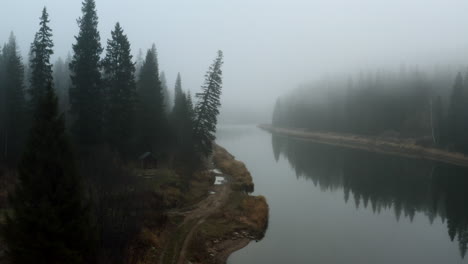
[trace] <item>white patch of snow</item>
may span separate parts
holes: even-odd
[[[212,172],[216,174],[222,174],[222,172],[218,169],[213,169]]]
[[[216,176],[215,179],[216,177],[214,185],[220,185],[224,183],[225,179],[223,176]]]

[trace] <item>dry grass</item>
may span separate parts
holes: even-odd
[[[214,181],[214,175],[209,171],[200,171],[196,172],[192,175],[180,175],[177,173],[185,173],[185,170],[172,170],[163,168],[161,169],[152,169],[146,170],[134,169],[135,174],[141,178],[141,184],[150,189],[154,193],[162,197],[163,207],[169,210],[173,210],[177,208],[189,208],[208,196],[208,191],[211,187]],[[167,244],[172,244],[166,248],[178,251],[191,225],[187,223],[186,228],[176,228],[184,221],[184,216],[169,216],[167,222],[164,226],[156,228],[150,228],[151,217],[147,220],[145,225],[128,250],[128,260],[124,263],[136,263],[140,264],[153,263],[158,263],[163,250]],[[167,251],[164,255],[163,263],[167,263],[171,262],[170,258],[179,255],[174,252]]]
[[[228,238],[229,234],[235,231],[244,230],[249,231],[249,233],[262,236],[266,229],[268,224],[269,208],[264,196],[253,196],[239,192],[233,192],[230,196],[227,204],[222,209],[220,212],[210,217],[204,225],[204,229],[208,237],[215,238]]]
[[[214,255],[223,252],[228,252],[226,257],[238,248],[237,244],[254,239],[260,239],[264,236],[268,223],[269,208],[264,196],[252,196],[247,193],[252,192],[254,187],[252,178],[244,163],[238,161],[222,147],[215,145],[214,147],[213,160],[215,167],[219,169],[229,177],[229,185],[232,190],[225,204],[215,213],[208,217],[198,230],[190,244],[187,256],[193,263],[218,263]]]
[[[244,239],[252,240],[253,238],[257,240],[263,238],[268,224],[268,219],[269,209],[264,196],[251,196],[243,192],[233,192],[229,197],[228,201],[219,212],[209,217],[200,227],[190,244],[188,258],[195,263],[219,263],[209,255],[210,253],[227,251],[232,252],[231,247],[236,245]],[[225,249],[225,245],[231,245]]]
[[[266,230],[268,222],[269,211],[269,207],[264,196],[248,196],[243,199],[241,203],[241,207],[240,211],[242,212],[243,216],[241,219],[242,222],[250,226],[255,230],[260,232]]]
[[[239,190],[249,192],[253,192],[254,186],[252,178],[250,173],[243,162],[238,161],[222,147],[215,145],[214,150],[213,161],[216,167],[220,169],[224,173],[230,175],[232,178],[232,186],[234,190]]]
[[[269,209],[265,197],[261,196],[252,196],[240,191],[253,192],[254,186],[252,177],[250,173],[243,162],[238,161],[225,149],[218,145],[214,145],[214,150],[213,161],[216,167],[220,169],[224,173],[231,176],[231,186],[234,191],[230,196],[227,204],[223,207],[222,215],[217,215],[218,220],[217,223],[212,223],[215,231],[212,235],[219,236],[223,233],[228,233],[235,229],[246,229],[254,233],[261,234],[265,232],[268,222],[268,217]]]
[[[161,259],[163,263],[171,263],[175,261],[187,236],[192,229],[194,233],[189,241],[185,257],[195,263],[211,263],[212,259],[208,250],[212,246],[213,240],[224,240],[229,241],[235,233],[246,232],[249,240],[253,238],[258,239],[262,238],[266,230],[268,219],[268,206],[264,197],[256,197],[248,195],[248,192],[252,192],[254,187],[252,178],[244,163],[238,161],[222,147],[215,145],[214,150],[213,161],[216,167],[229,176],[228,196],[220,207],[210,214],[202,223],[195,218],[187,221],[188,217],[180,214],[169,215],[168,223],[159,234],[156,230],[144,229],[134,244],[147,251],[133,250],[131,255],[141,255],[136,263],[156,263]],[[154,178],[149,184],[163,196],[166,202],[172,199],[182,199],[183,203],[179,205],[180,211],[190,215],[190,208],[195,211],[199,201],[207,197],[208,191],[213,188],[214,174],[208,170],[195,172],[191,177],[168,176],[168,174],[156,171],[150,172],[145,172],[145,177]],[[166,175],[157,177],[158,173]]]
[[[125,255],[126,257],[124,263],[132,263],[139,264],[152,263],[156,263],[161,246],[161,238],[157,236],[156,232],[151,230],[147,228],[143,228],[138,236],[127,250]]]
[[[213,174],[208,171],[196,171],[192,176],[189,185],[190,186],[188,191],[184,193],[185,206],[197,203],[206,197],[215,179]]]
[[[14,189],[17,182],[18,178],[17,172],[14,170],[9,170],[6,168],[0,166],[0,209],[6,209],[9,207],[8,200],[8,194],[12,192]]]

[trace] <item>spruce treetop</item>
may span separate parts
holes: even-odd
[[[114,30],[111,33],[111,39],[107,40],[106,56],[103,61],[105,82],[106,86],[106,108],[104,112],[104,118],[106,137],[111,147],[116,148],[122,154],[126,153],[130,149],[128,143],[133,131],[136,89],[135,84],[135,65],[132,61],[132,57],[130,48],[130,44],[119,23],[116,23]]]
[[[32,110],[37,106],[38,102],[45,92],[49,83],[52,83],[53,75],[52,65],[49,58],[54,54],[53,49],[54,45],[52,39],[52,31],[48,24],[50,22],[46,7],[44,7],[40,19],[40,27],[38,31],[35,35],[34,40],[30,48],[30,61],[31,75],[30,79],[31,87],[29,91],[31,96]]]
[[[159,76],[159,70],[157,58],[157,53],[155,45],[153,44],[152,48],[147,51],[145,59],[139,73],[139,78],[137,87],[138,97],[138,109],[139,129],[138,143],[140,150],[161,151],[161,147],[166,143],[165,136],[167,136],[167,122],[165,113],[164,98],[161,82]]]
[[[196,94],[198,102],[195,108],[196,118],[194,131],[196,139],[198,142],[198,150],[207,157],[212,151],[212,141],[214,141],[216,137],[215,135],[217,122],[217,117],[219,113],[221,89],[222,89],[222,75],[223,55],[222,51],[218,51],[217,57],[205,75],[205,81],[202,87],[202,92]]]
[[[178,73],[175,85],[175,101],[180,100],[180,99],[183,95],[184,97],[182,89],[181,77],[180,73]]]
[[[103,50],[101,45],[99,32],[97,28],[98,24],[98,19],[94,0],[84,0],[82,8],[82,17],[78,19],[79,31],[76,42],[73,46],[74,53],[70,65],[71,77],[72,85],[69,91],[69,95],[73,119],[72,130],[78,142],[87,145],[98,144],[102,142],[103,124],[103,104],[104,98],[100,67],[100,55]]]
[[[98,29],[98,18],[96,9],[96,5],[94,0],[85,0],[82,4],[82,11],[83,15],[77,20],[80,30],[78,36],[74,36],[77,42],[73,45],[74,55],[74,60],[81,59],[77,56],[83,54],[88,56],[82,58],[81,57],[82,61],[90,60],[89,63],[96,63],[99,61],[99,57],[103,49],[100,42],[100,35]]]
[[[131,73],[132,77],[135,70],[135,65],[132,61],[133,57],[130,52],[130,43],[127,37],[124,33],[122,28],[118,22],[117,22],[113,31],[111,31],[111,39],[107,40],[106,56],[103,61],[104,69],[106,74],[121,74],[125,72],[121,72],[127,70],[129,74]]]

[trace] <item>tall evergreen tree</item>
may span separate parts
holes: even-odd
[[[5,70],[5,61],[4,56],[3,49],[0,45],[0,161],[1,161],[5,158],[4,153],[4,148],[6,128],[6,113],[7,109],[6,92],[6,87],[4,82]]]
[[[179,128],[181,122],[184,109],[185,98],[185,94],[183,93],[182,86],[181,76],[180,73],[178,73],[174,88],[174,106],[172,110],[171,117],[173,124],[173,125],[176,130],[181,128]]]
[[[167,122],[164,110],[164,100],[160,81],[156,49],[154,44],[151,49],[147,51],[146,57],[140,71],[140,74],[137,86],[138,100],[138,129],[139,133],[138,138],[138,143],[140,151],[151,151],[153,152],[160,151],[163,146],[164,138],[167,132]]]
[[[195,111],[192,99],[192,96],[190,91],[188,91],[186,95],[186,103],[188,115],[187,115],[189,120],[192,122],[192,126],[195,119]]]
[[[185,96],[182,89],[182,85],[181,76],[179,72],[175,83],[174,92],[174,103],[173,112],[176,116],[178,112],[179,112],[181,107],[182,107],[184,98]]]
[[[445,121],[443,117],[443,109],[441,96],[438,96],[435,101],[434,106],[433,104],[434,131],[435,143],[439,145],[443,144],[444,142],[444,132],[445,134],[444,127]]]
[[[4,114],[5,116],[4,125],[1,142],[1,152],[3,157],[10,162],[15,162],[21,153],[26,130],[25,107],[24,76],[24,68],[21,57],[18,52],[15,37],[12,32],[8,43],[3,49],[4,73],[4,77],[3,81],[5,97]]]
[[[140,74],[140,71],[144,61],[143,54],[143,53],[142,49],[139,49],[138,52],[136,59],[135,68],[135,75],[137,78]]]
[[[193,133],[194,113],[191,95],[183,93],[181,77],[179,72],[176,79],[174,91],[175,97],[173,110],[171,114],[172,128],[174,129],[174,133],[176,141],[176,146],[179,152],[186,152],[192,149],[193,141]]]
[[[106,56],[103,62],[107,95],[105,115],[105,125],[106,137],[110,144],[122,153],[129,151],[129,143],[133,136],[135,113],[136,86],[134,77],[135,71],[135,66],[133,62],[130,48],[130,44],[119,23],[116,23],[115,28],[111,33],[112,38],[108,40],[106,51]]]
[[[183,152],[190,152],[191,155],[194,147],[194,129],[195,115],[194,108],[190,91],[188,91],[185,98],[184,103],[182,119],[182,130],[183,134],[181,136],[181,144]]]
[[[202,92],[196,94],[198,102],[195,108],[196,118],[194,126],[194,135],[195,137],[197,150],[203,155],[208,156],[212,151],[212,143],[215,139],[217,121],[217,117],[219,113],[221,89],[222,89],[222,75],[223,55],[222,51],[218,51],[217,57],[205,75],[205,82],[202,88]]]
[[[468,101],[466,88],[464,84],[462,74],[458,73],[456,77],[452,92],[448,116],[448,128],[447,139],[453,146],[456,150],[463,151],[467,151],[468,147],[466,137],[467,125],[468,123],[466,119],[467,115],[466,111],[468,110]]]
[[[162,71],[160,75],[161,86],[163,94],[165,110],[166,114],[169,114],[171,111],[172,107],[172,103],[170,99],[170,94],[167,83],[167,80],[164,72]]]
[[[70,66],[72,85],[69,92],[69,96],[71,105],[71,112],[73,119],[72,131],[76,137],[77,142],[88,145],[98,144],[102,141],[102,132],[103,92],[101,74],[99,66],[102,49],[100,42],[100,36],[97,28],[98,24],[98,19],[94,0],[84,0],[82,8],[83,15],[78,21],[80,30],[73,48],[74,53]]]
[[[31,107],[30,111],[34,111],[38,102],[45,92],[49,83],[52,83],[53,78],[52,73],[52,65],[50,61],[50,58],[53,53],[52,29],[48,25],[50,21],[46,8],[44,6],[40,20],[40,26],[39,30],[35,35],[34,40],[30,48],[30,88],[29,90]]]
[[[65,61],[60,57],[56,60],[54,64],[53,71],[54,86],[59,102],[59,111],[67,113],[69,109],[69,90],[71,83],[70,75],[70,71],[68,67],[71,61],[71,57],[69,54]]]
[[[6,215],[6,224],[4,230],[4,237],[8,246],[8,254],[12,263],[92,263],[94,237],[89,224],[89,211],[83,202],[83,193],[80,180],[75,170],[72,152],[68,143],[65,130],[63,117],[58,115],[57,99],[50,84],[38,106],[26,149],[19,167],[19,182],[11,199],[13,211],[12,215]]]
[[[281,125],[281,115],[282,111],[280,98],[279,100],[278,98],[275,104],[272,116],[272,125],[278,127],[282,126]]]

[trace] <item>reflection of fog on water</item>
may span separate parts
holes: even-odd
[[[276,161],[282,156],[289,161],[297,176],[309,179],[323,190],[330,190],[343,189],[345,201],[353,200],[356,208],[363,207],[372,209],[374,213],[379,213],[383,209],[393,209],[397,221],[401,217],[406,217],[412,220],[416,212],[424,213],[432,223],[436,217],[440,217],[446,224],[448,229],[448,234],[451,240],[458,240],[461,254],[463,258],[466,253],[468,241],[468,169],[432,162],[367,152],[295,140],[273,135],[272,140],[273,151]]]

